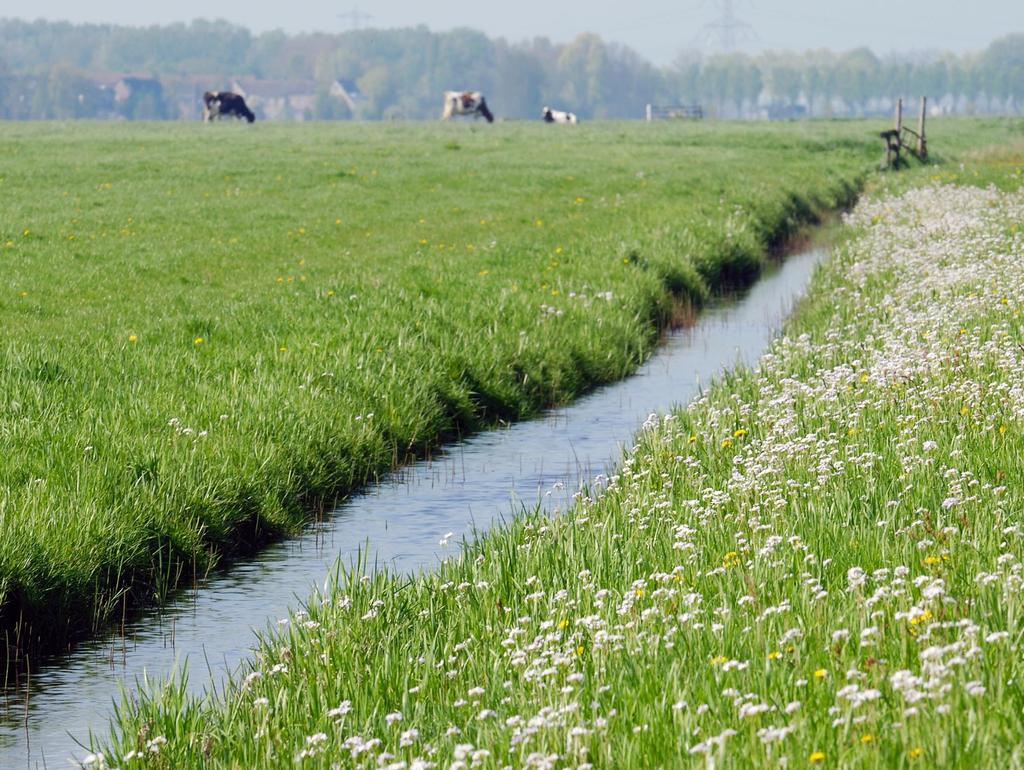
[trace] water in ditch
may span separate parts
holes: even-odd
[[[361,547],[369,553],[369,561],[404,573],[429,568],[456,550],[460,537],[538,503],[550,510],[567,507],[580,484],[612,469],[647,415],[690,401],[716,374],[740,362],[753,365],[803,292],[824,251],[812,248],[768,269],[748,291],[706,307],[694,326],[674,331],[636,374],[532,420],[477,434],[399,471],[352,499],[300,536],[276,544],[178,594],[172,604],[144,613],[115,633],[80,644],[74,651],[0,688],[0,769],[68,768],[70,758],[83,756],[89,733],[104,734],[122,687],[131,690],[142,677],[161,679],[188,662],[191,688],[200,690],[236,668],[254,645],[254,633],[286,614],[327,578],[337,560],[352,563]],[[447,548],[439,542],[453,532]]]

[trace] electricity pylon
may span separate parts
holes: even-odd
[[[350,29],[355,30],[360,29],[363,23],[372,20],[372,15],[367,13],[363,12],[357,6],[344,13],[338,14],[338,18],[349,23]]]
[[[740,43],[753,41],[757,39],[756,31],[750,25],[738,19],[735,13],[735,0],[713,0],[714,4],[721,10],[718,17],[704,26],[699,36],[700,42],[709,44],[716,48],[726,51],[734,51]]]

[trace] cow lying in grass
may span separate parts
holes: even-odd
[[[488,107],[485,99],[480,91],[446,91],[444,97],[445,101],[442,120],[448,120],[454,115],[463,115],[482,116],[490,123],[494,122],[494,117]]]
[[[246,120],[250,123],[255,122],[255,116],[247,106],[242,96],[231,92],[223,92],[213,91],[204,93],[203,98],[204,105],[203,118],[204,122],[211,122],[222,117],[233,117]]]
[[[550,107],[544,106],[542,113],[542,117],[545,123],[570,124],[576,124],[579,122],[575,113],[556,110],[552,110]]]

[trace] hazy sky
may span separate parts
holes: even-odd
[[[258,32],[278,28],[288,31],[339,31],[350,27],[339,15],[356,7],[373,18],[364,26],[392,27],[425,24],[436,31],[464,25],[513,40],[543,35],[562,42],[585,30],[627,44],[657,63],[669,63],[681,49],[697,47],[703,27],[719,15],[726,0],[557,0],[518,0],[500,3],[457,0],[294,0],[280,3],[255,3],[250,0],[179,0],[157,3],[126,2],[117,0],[1,0],[0,16],[30,19],[39,18],[143,25],[188,20],[198,17],[228,19]],[[865,44],[879,53],[948,49],[959,52],[981,49],[993,39],[1009,32],[1024,32],[1024,0],[733,0],[736,17],[749,25],[756,35],[742,45],[747,50],[765,49],[850,48]]]

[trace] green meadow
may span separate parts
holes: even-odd
[[[333,583],[264,637],[257,652],[229,686],[209,698],[187,696],[179,680],[132,697],[118,714],[110,739],[85,760],[91,767],[242,768],[641,768],[712,767],[945,768],[1022,767],[1024,528],[1022,515],[1024,314],[1024,135],[1018,122],[988,135],[1003,146],[983,153],[965,151],[979,123],[949,136],[947,164],[872,181],[797,313],[755,369],[731,372],[692,403],[644,428],[604,492],[554,516],[525,515],[465,546],[461,556],[417,578],[341,569]],[[603,269],[613,276],[620,265],[609,255]],[[597,134],[614,145],[618,130]],[[657,194],[648,203],[672,205]]]
[[[852,201],[881,154],[874,123],[721,126],[716,124],[594,124],[567,130],[540,125],[208,125],[0,124],[0,324],[0,622],[12,647],[59,646],[142,603],[159,602],[173,587],[269,540],[295,531],[346,493],[433,444],[499,421],[519,419],[632,371],[658,341],[660,327],[677,322],[721,288],[754,279],[765,256],[803,224]]]

